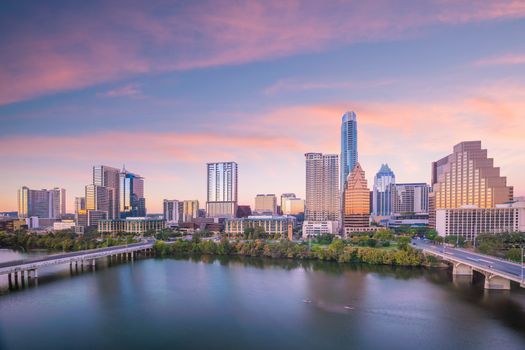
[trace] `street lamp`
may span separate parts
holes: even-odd
[[[524,247],[522,244],[521,249],[521,282],[523,285],[524,273],[523,265],[524,261]]]

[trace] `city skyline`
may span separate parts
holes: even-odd
[[[68,211],[72,212],[74,198],[82,196],[92,166],[102,164],[119,168],[124,163],[147,179],[144,196],[150,213],[161,213],[163,198],[197,198],[201,204],[206,202],[206,177],[203,170],[207,162],[234,161],[240,165],[239,203],[252,205],[256,193],[294,193],[304,199],[304,153],[313,152],[340,154],[340,117],[347,111],[355,111],[359,120],[359,161],[367,173],[368,184],[373,183],[373,171],[386,162],[395,170],[398,182],[430,182],[430,163],[449,153],[451,145],[470,140],[481,140],[518,196],[525,195],[525,178],[522,174],[525,121],[525,85],[519,77],[525,74],[524,5],[509,1],[478,3],[475,12],[467,2],[456,3],[427,1],[412,6],[409,11],[395,2],[376,4],[295,4],[270,1],[240,5],[194,2],[173,8],[130,2],[125,11],[113,3],[89,3],[80,9],[64,3],[7,6],[0,14],[3,46],[11,48],[0,58],[0,102],[0,147],[6,168],[0,187],[0,211],[16,211],[16,190],[22,186],[37,189],[58,187],[67,189]]]

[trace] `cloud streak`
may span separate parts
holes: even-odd
[[[29,99],[44,95],[79,89],[147,74],[245,63],[281,57],[361,42],[404,38],[420,34],[421,30],[433,25],[462,23],[525,17],[525,4],[520,1],[480,1],[474,6],[468,1],[428,1],[419,2],[408,8],[395,1],[353,2],[252,1],[243,3],[227,1],[192,2],[175,5],[158,2],[126,2],[126,6],[119,6],[119,2],[89,2],[78,8],[74,4],[50,5],[38,2],[24,10],[24,15],[17,18],[7,11],[0,16],[0,29],[3,34],[0,43],[3,49],[0,58],[0,105]]]

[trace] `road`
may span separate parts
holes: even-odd
[[[475,253],[464,249],[439,246],[426,241],[414,239],[412,242],[412,246],[416,248],[439,252],[455,258],[464,260],[474,267],[479,267],[483,269],[489,269],[494,271],[498,271],[512,275],[520,279],[522,275],[522,265],[499,259],[491,256]]]
[[[149,247],[154,241],[149,240],[140,243],[136,243],[125,245],[115,246],[106,248],[102,248],[86,250],[74,252],[66,253],[62,253],[50,255],[34,258],[19,260],[10,261],[2,263],[0,263],[0,268],[9,267],[30,263],[36,263],[66,258],[70,258],[83,255],[100,252],[109,252],[118,250],[123,248],[130,247]]]

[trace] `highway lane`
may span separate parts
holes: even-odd
[[[417,248],[421,248],[446,254],[447,255],[468,261],[472,265],[487,269],[504,272],[520,278],[522,273],[522,267],[518,264],[502,260],[491,256],[470,252],[466,250],[440,246],[435,245],[431,243],[420,240],[413,240],[413,246]]]
[[[106,252],[117,251],[120,249],[128,247],[144,247],[150,248],[153,241],[146,241],[144,242],[110,247],[86,250],[74,252],[54,254],[36,258],[17,260],[0,263],[0,268],[6,267],[10,267],[24,264],[29,263],[35,263],[53,260],[57,259],[68,258],[90,254],[100,252]]]

